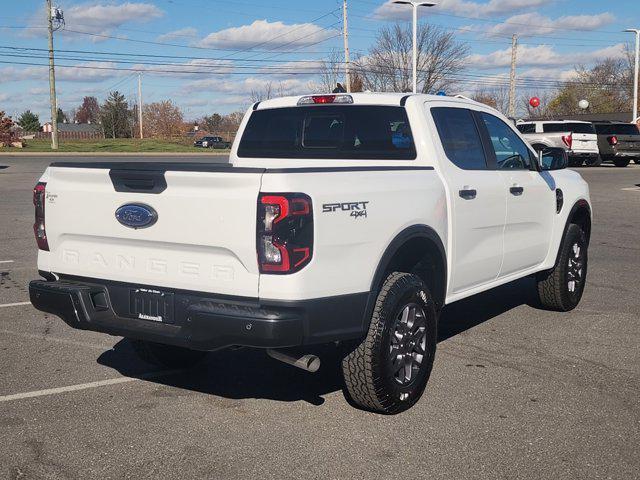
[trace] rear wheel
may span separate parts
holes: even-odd
[[[568,166],[571,167],[579,167],[583,165],[584,161],[584,159],[579,157],[569,157]]]
[[[588,244],[585,234],[579,225],[570,224],[566,231],[556,263],[553,269],[537,274],[537,287],[540,301],[543,307],[551,310],[562,311],[568,311],[574,309],[579,303],[583,293],[586,279],[588,260],[587,252]]]
[[[181,347],[140,340],[132,340],[132,345],[134,350],[139,357],[146,362],[151,364],[169,368],[190,368],[200,361],[205,356],[207,352],[193,350]]]
[[[421,397],[429,378],[435,356],[437,337],[437,314],[431,294],[422,280],[416,275],[394,271],[387,277],[378,295],[367,335],[357,347],[343,359],[342,366],[346,390],[352,401],[359,406],[377,412],[389,414],[399,413],[413,406]]]
[[[619,158],[615,158],[614,157],[613,162],[616,167],[626,167],[629,165],[630,161],[630,159]]]
[[[601,165],[603,160],[601,156],[599,155],[594,157],[593,157],[586,161],[585,164],[586,166],[597,167]]]

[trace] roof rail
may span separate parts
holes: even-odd
[[[465,99],[465,100],[474,101],[474,102],[476,101],[466,96],[460,94],[456,94],[455,96],[454,94],[454,98]]]

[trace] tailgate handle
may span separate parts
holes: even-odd
[[[120,192],[159,194],[165,190],[167,186],[163,171],[118,170],[110,170],[109,174],[113,184],[115,191]]]

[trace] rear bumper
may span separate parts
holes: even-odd
[[[618,157],[622,157],[629,158],[627,157],[634,158],[640,158],[640,151],[628,150],[626,151],[616,151],[614,155],[613,156]]]
[[[569,157],[582,158],[589,158],[596,157],[600,154],[597,152],[589,152],[573,151],[569,151],[568,154]]]
[[[364,293],[301,301],[260,301],[256,299],[220,297],[211,294],[165,289],[161,287],[143,286],[152,289],[162,289],[174,294],[174,316],[171,324],[136,318],[129,311],[129,291],[141,286],[93,279],[65,278],[57,281],[35,280],[29,284],[30,299],[35,308],[58,316],[73,328],[94,331],[131,338],[181,346],[197,350],[216,350],[231,346],[244,346],[266,348],[278,348],[330,342],[358,338],[365,334],[365,312],[369,294]]]

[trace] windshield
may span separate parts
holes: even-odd
[[[543,131],[551,133],[556,132],[569,132],[587,134],[594,134],[596,133],[593,125],[589,123],[572,123],[566,122],[564,123],[547,123],[543,124]]]
[[[637,126],[633,124],[596,124],[595,127],[598,134],[609,135],[640,135],[640,131],[639,131]]]
[[[405,108],[389,106],[322,105],[270,109],[254,111],[249,119],[238,148],[238,156],[257,158],[348,159],[386,159],[411,160],[417,158],[414,143]]]

